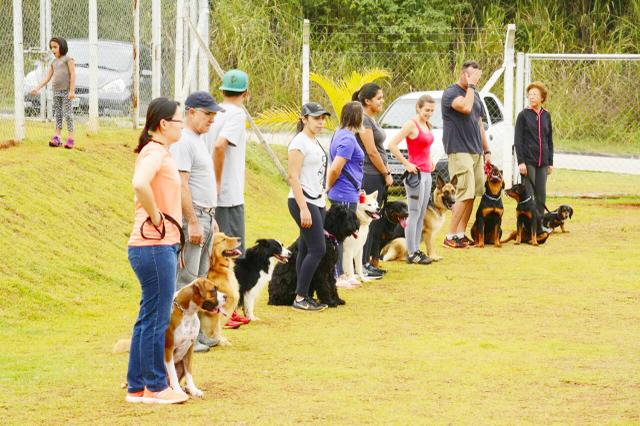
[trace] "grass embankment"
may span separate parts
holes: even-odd
[[[138,422],[172,424],[237,423],[260,424],[329,423],[542,423],[623,423],[640,421],[638,355],[640,351],[640,286],[639,197],[612,201],[551,199],[549,205],[571,202],[576,212],[568,227],[570,234],[555,235],[541,248],[508,244],[502,249],[439,250],[445,260],[427,267],[388,263],[389,276],[362,289],[342,293],[348,305],[318,314],[299,313],[284,307],[269,307],[263,294],[256,312],[263,320],[226,333],[234,345],[195,357],[195,380],[206,393],[206,398],[178,407],[133,406],[123,402],[127,356],[110,354],[114,341],[129,335],[137,310],[139,287],[126,259],[126,242],[131,225],[133,195],[130,186],[135,135],[125,130],[105,133],[101,138],[80,138],[78,150],[49,149],[43,142],[28,142],[0,153],[0,311],[0,385],[5,394],[0,403],[0,416],[5,424],[129,424]],[[248,238],[274,237],[290,243],[297,234],[285,206],[286,189],[260,147],[250,147],[247,192]],[[514,228],[514,203],[506,200],[505,231]]]

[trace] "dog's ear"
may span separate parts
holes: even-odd
[[[569,216],[570,220],[572,218],[573,212],[573,211],[572,207],[568,206]]]
[[[502,184],[502,189],[505,189],[505,184],[503,179]]]
[[[436,187],[441,191],[445,184],[445,182],[441,174],[438,174],[436,178]]]
[[[455,176],[454,174],[454,176],[450,181],[450,182],[455,188],[457,185],[458,179],[456,174]]]
[[[268,241],[265,239],[258,239],[257,241],[256,239],[256,244],[259,245],[264,246],[268,245]]]
[[[206,294],[205,283],[206,278],[197,278],[192,285],[192,289],[195,295],[202,297]]]
[[[368,195],[368,196],[372,196],[373,198],[377,199],[378,194],[378,190],[374,191],[373,193],[369,194]]]

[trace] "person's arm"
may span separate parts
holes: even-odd
[[[300,174],[305,155],[299,149],[293,149],[288,152],[288,181],[297,204],[300,210],[300,220],[302,228],[308,228],[312,226],[312,218],[305,199],[299,179]]]
[[[50,65],[47,74],[44,79],[44,80],[39,83],[35,88],[30,91],[30,95],[35,96],[39,90],[43,87],[51,80],[53,73],[53,65]]]
[[[333,160],[327,174],[327,192],[335,184],[343,169],[348,160],[348,159],[340,156],[336,156]]]
[[[373,130],[369,128],[366,128],[358,133],[365,149],[366,154],[369,158],[374,166],[378,171],[381,174],[385,177],[385,182],[388,186],[393,183],[393,179],[390,173],[387,169],[379,153],[376,148],[373,134]]]
[[[159,227],[162,222],[162,216],[155,199],[151,186],[151,182],[157,173],[159,166],[159,162],[155,160],[150,155],[150,157],[143,159],[136,168],[132,180],[132,184],[136,197],[150,218],[154,226]]]
[[[410,173],[417,173],[417,167],[406,159],[402,154],[398,147],[399,143],[404,139],[408,137],[412,133],[416,126],[412,120],[410,120],[405,123],[401,129],[392,139],[389,144],[389,151],[393,154],[396,159],[402,163],[406,170]]]
[[[180,171],[181,185],[181,205],[184,218],[187,222],[188,226],[189,242],[196,245],[201,243],[203,239],[203,234],[202,229],[197,219],[193,206],[191,192],[189,186],[189,179],[190,173],[185,171]]]
[[[487,162],[491,163],[491,153],[486,134],[482,118],[481,116],[479,119],[479,124],[482,144],[485,163]]]
[[[75,83],[76,77],[75,66],[75,62],[72,58],[67,61],[67,65],[69,70],[69,88],[68,99],[71,100],[75,98]]]
[[[524,144],[525,120],[524,113],[520,112],[516,120],[516,125],[514,131],[514,144],[518,165],[519,171],[521,175],[526,176],[527,172],[526,165],[524,161]]]
[[[220,193],[222,176],[226,151],[227,146],[229,145],[229,141],[224,137],[220,136],[215,142],[214,147],[214,168],[218,194]]]
[[[451,105],[454,110],[463,114],[468,115],[472,112],[475,94],[476,90],[469,85],[475,86],[478,82],[482,73],[480,69],[471,68],[470,71],[465,73],[468,85],[465,96],[459,96],[455,98]]]
[[[553,172],[553,161],[554,149],[553,144],[552,125],[551,116],[547,113],[549,120],[549,143],[548,141],[549,149],[549,161],[548,172],[549,174]]]

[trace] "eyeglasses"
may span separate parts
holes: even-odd
[[[215,112],[204,110],[200,108],[194,108],[195,110],[200,112],[204,114],[208,117],[214,117],[216,114],[216,112]]]
[[[183,122],[183,120],[167,119],[165,119],[165,121],[172,122],[184,123]]]

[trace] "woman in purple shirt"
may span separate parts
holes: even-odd
[[[331,204],[343,204],[355,212],[359,199],[363,176],[364,152],[356,141],[355,133],[361,130],[363,119],[363,106],[358,102],[349,102],[342,109],[340,120],[340,127],[333,136],[329,149],[331,165],[328,171],[327,181],[328,195]],[[344,288],[358,286],[359,282],[349,282],[343,274],[342,265],[342,242],[338,248],[338,259],[337,266],[338,278],[336,285]]]

